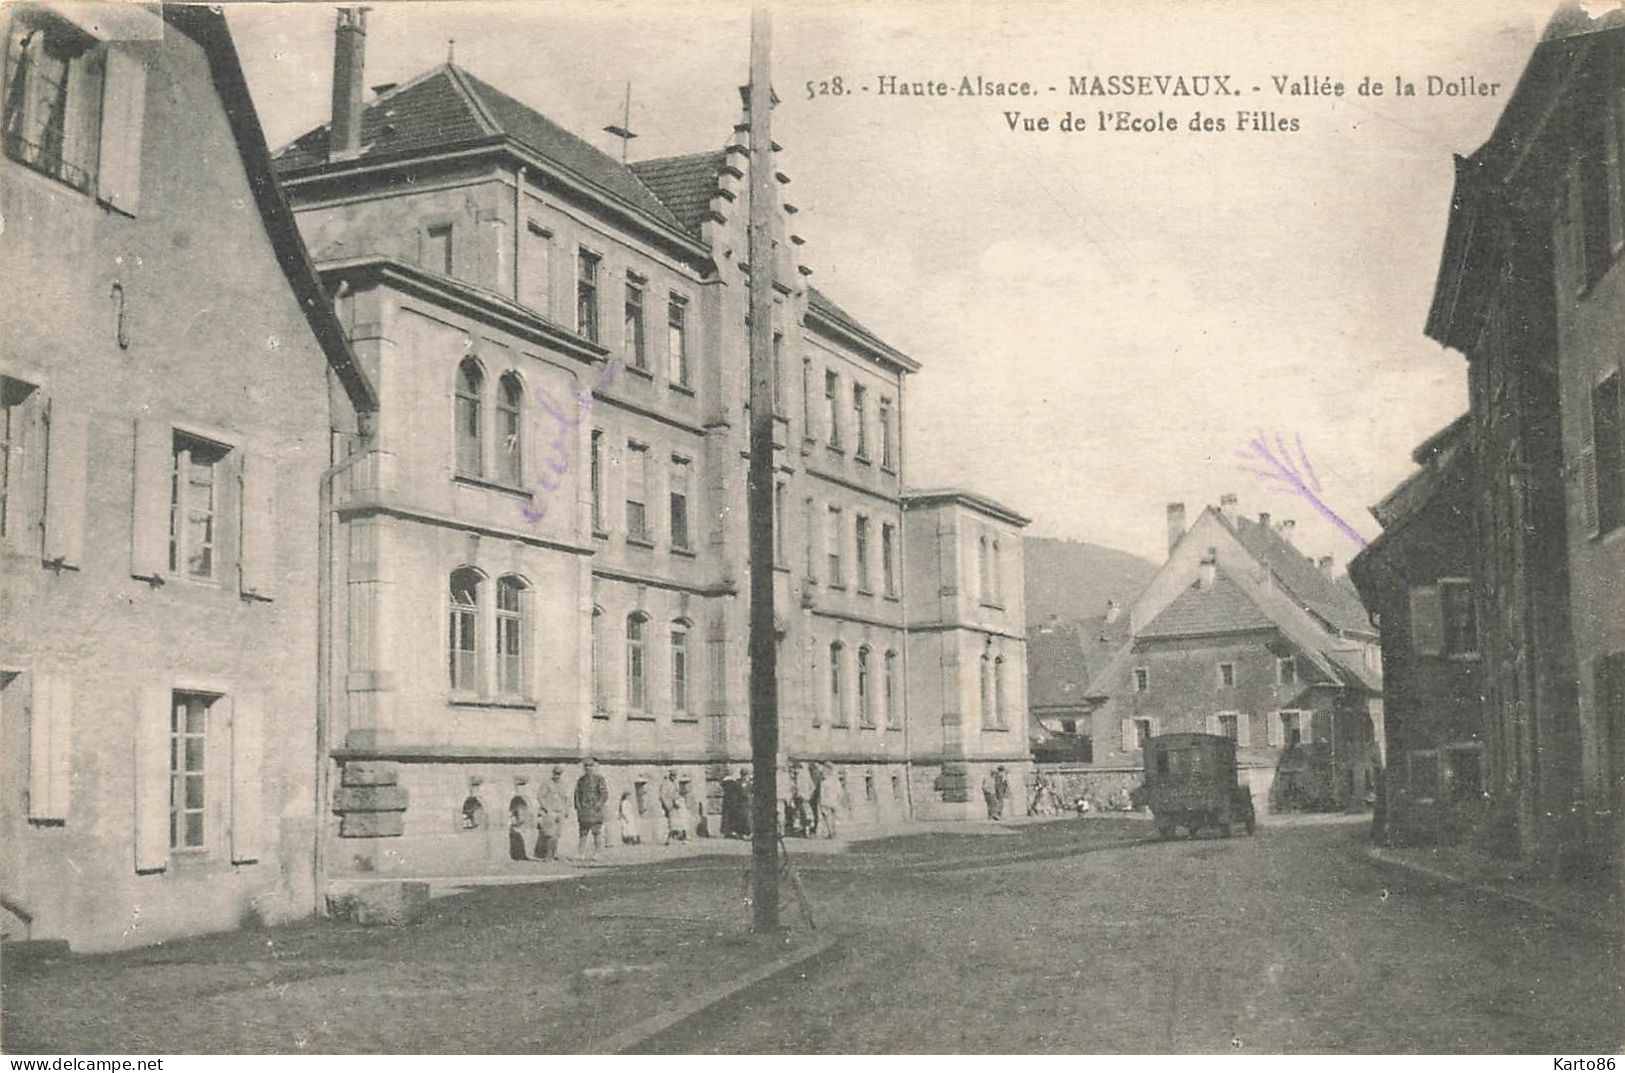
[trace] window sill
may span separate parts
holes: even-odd
[[[900,603],[900,597],[894,592],[888,592],[882,597],[886,600],[893,603]]]
[[[533,499],[532,493],[522,487],[489,480],[482,477],[459,473],[454,475],[453,479],[455,483],[498,492],[513,496],[528,501]]]
[[[655,714],[649,712],[635,711],[628,711],[626,717],[629,722],[637,722],[652,723],[656,722],[656,718]]]
[[[700,716],[691,714],[673,714],[672,719],[673,724],[692,725],[697,725],[700,721]]]
[[[872,460],[870,456],[860,451],[854,455],[855,461],[866,466],[872,465]]]
[[[667,383],[670,390],[677,393],[691,398],[695,397],[696,393],[694,388],[688,384],[672,381]]]
[[[447,701],[449,706],[461,708],[472,708],[488,710],[537,710],[537,703],[533,700],[517,697],[492,698],[469,694],[452,694]]]
[[[904,728],[899,725],[891,725],[886,728],[888,732],[894,732],[901,733]]]
[[[986,732],[999,732],[1001,733],[1008,732],[1009,726],[991,725],[984,724],[981,729]]]
[[[846,452],[842,446],[838,443],[830,443],[826,445],[826,451],[831,454],[844,456]]]
[[[861,586],[860,586],[855,590],[857,595],[868,597],[872,598],[875,594],[871,589]]]
[[[826,587],[828,590],[833,591],[846,592],[846,585],[834,582],[830,582]]]
[[[626,372],[630,373],[651,381],[654,379],[654,373],[649,367],[628,362],[622,365]]]
[[[652,540],[645,538],[629,534],[625,539],[625,543],[629,546],[636,547],[652,551],[655,546]]]
[[[607,540],[610,535],[608,531],[595,526],[592,531],[593,538]]]
[[[592,714],[592,718],[596,720],[607,721],[610,719],[610,713],[608,709],[604,708],[595,708]]]
[[[1001,603],[992,601],[980,600],[980,606],[985,609],[1001,611],[1005,610],[1005,606]]]
[[[686,545],[679,546],[674,544],[670,549],[671,554],[679,557],[692,560],[696,558],[697,553],[693,547]]]
[[[884,461],[880,465],[881,471],[892,476],[896,476],[897,472],[895,465]]]

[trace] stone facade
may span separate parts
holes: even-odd
[[[4,449],[0,559],[0,814],[6,938],[67,939],[76,950],[106,949],[309,914],[314,909],[318,496],[336,430],[354,429],[352,406],[369,406],[329,308],[315,301],[320,288],[269,173],[269,161],[221,16],[201,8],[155,15],[132,5],[76,5],[64,16],[49,10],[8,12],[8,107],[0,196],[12,282],[0,314]],[[35,112],[23,46],[66,54],[72,111],[57,155]]]

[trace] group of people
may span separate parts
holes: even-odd
[[[1009,773],[1005,765],[1001,764],[983,776],[982,790],[989,820],[997,821],[1003,819],[1008,811],[1008,802],[1011,795],[1011,783]]]
[[[779,833],[786,836],[836,838],[837,815],[841,807],[842,787],[834,765],[814,761],[807,767],[807,778],[811,786],[804,785],[800,767],[781,772],[777,782],[777,800],[776,819]],[[742,767],[737,773],[724,776],[722,783],[721,835],[730,838],[751,838],[753,832],[754,780],[749,770]]]
[[[572,791],[564,781],[565,767],[556,764],[539,792],[534,820],[537,832],[533,859],[558,861],[568,812],[575,811],[577,828],[577,857],[589,860],[607,846],[606,824],[610,822],[608,785],[593,758],[587,758]],[[687,841],[692,830],[705,834],[706,811],[703,797],[694,797],[689,780],[670,769],[659,784],[656,796],[661,812],[660,821],[651,832],[660,844]],[[631,790],[623,792],[613,816],[622,845],[642,844],[645,826],[638,796]],[[510,813],[511,856],[526,860],[523,831],[529,820],[523,798],[516,798]]]

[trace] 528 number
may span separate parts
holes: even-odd
[[[835,76],[829,79],[820,81],[806,81],[806,88],[809,100],[821,96],[842,96],[848,93],[841,76]]]

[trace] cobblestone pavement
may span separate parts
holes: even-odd
[[[1278,822],[1253,837],[1157,843],[1145,818],[1107,817],[1005,827],[971,825],[836,846],[789,843],[823,936],[839,936],[844,954],[736,997],[650,1040],[663,1051],[1500,1052],[1577,1053],[1621,1046],[1621,952],[1554,925],[1550,917],[1452,886],[1378,868],[1367,858],[1363,824]],[[720,855],[691,855],[521,885],[503,884],[437,900],[423,923],[395,930],[315,922],[36,965],[6,966],[3,1043],[8,1052],[554,1052],[598,1049],[618,1034],[810,942],[793,907],[784,916],[794,929],[786,938],[748,936],[743,845]]]
[[[872,844],[844,857],[807,863],[804,878],[818,911],[850,936],[844,961],[741,998],[655,1041],[662,1051],[920,1052],[1009,1051],[1229,1053],[1278,1052],[1614,1053],[1625,1036],[1621,951],[1586,934],[1566,931],[1545,915],[1455,886],[1380,870],[1367,857],[1364,823],[1276,824],[1248,837],[1157,843],[1143,819],[1050,826],[981,847],[941,843],[935,858]]]

